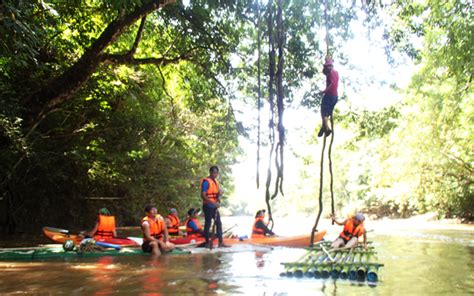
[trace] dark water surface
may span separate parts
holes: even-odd
[[[236,246],[223,252],[202,250],[195,254],[185,255],[167,255],[151,261],[147,255],[131,257],[106,257],[91,259],[55,260],[28,262],[0,262],[0,293],[35,293],[91,295],[95,294],[150,295],[232,295],[236,294],[251,295],[474,295],[474,232],[458,230],[428,230],[404,231],[400,230],[384,235],[373,233],[370,237],[378,253],[379,262],[386,264],[379,272],[380,283],[375,287],[343,280],[300,279],[280,277],[283,267],[280,263],[295,261],[305,253],[304,249],[270,248],[242,246]]]

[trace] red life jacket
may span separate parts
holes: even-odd
[[[108,238],[112,238],[115,230],[115,217],[113,216],[99,215],[98,226],[96,233],[95,232],[94,237],[95,239]]]
[[[359,224],[356,228],[354,225],[353,219],[348,219],[345,224],[344,227],[343,231],[340,233],[340,237],[347,241],[351,239],[353,237],[360,237],[364,232],[364,227],[363,223]]]
[[[159,214],[157,214],[155,218],[156,219],[151,219],[151,218],[147,216],[143,218],[142,219],[141,224],[145,223],[143,222],[148,222],[149,225],[150,235],[152,237],[159,239],[163,236],[166,225]],[[143,233],[143,237],[144,241],[147,241],[147,239]]]
[[[200,192],[202,192],[202,185],[204,181],[207,181],[209,185],[209,186],[206,192],[206,197],[211,200],[211,202],[217,202],[218,200],[219,189],[219,185],[217,181],[210,178],[203,178],[201,181],[200,188]],[[205,201],[202,202],[205,204],[210,202]]]
[[[168,233],[173,235],[177,235],[179,234],[179,230],[180,222],[179,218],[173,215],[169,214],[167,217],[171,222],[170,226],[168,228]]]
[[[197,218],[188,218],[186,221],[186,228],[187,236],[191,238],[198,237],[202,236],[200,234],[200,233],[202,230],[202,226],[200,222]],[[198,229],[197,231],[190,227],[189,224],[192,221],[197,225]]]
[[[251,237],[254,238],[265,237],[265,233],[264,229],[258,228],[257,227],[257,223],[260,221],[264,222],[264,217],[257,217],[254,222],[252,230],[252,234]]]

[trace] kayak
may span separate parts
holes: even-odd
[[[274,236],[270,236],[258,238],[250,238],[245,240],[233,239],[238,241],[238,243],[244,243],[260,245],[273,246],[287,247],[298,248],[304,248],[310,246],[311,238],[311,234],[304,234],[306,235],[292,236],[288,237]],[[314,238],[314,242],[318,242],[322,240],[326,233],[326,231],[324,230],[315,233]],[[233,242],[228,240],[224,240],[225,243],[232,244]]]
[[[84,238],[82,235],[70,233],[69,230],[51,227],[43,227],[42,230],[44,235],[48,238],[54,242],[63,244],[66,240],[72,240],[77,246]],[[124,247],[136,247],[141,246],[137,242],[131,239],[125,238],[104,238],[102,239],[94,239],[98,242],[110,244],[117,245]]]
[[[284,237],[280,236],[270,236],[259,238],[224,238],[224,243],[229,245],[240,244],[248,244],[274,246],[301,248],[310,247],[311,234],[306,234],[304,235]],[[73,240],[76,245],[80,243],[84,237],[76,234],[71,234],[68,230],[49,227],[43,227],[43,232],[48,238],[57,243],[63,243],[67,240]],[[136,247],[141,245],[143,239],[134,237],[127,238],[110,238],[97,240],[95,241],[118,245],[125,247]],[[170,238],[170,242],[177,245],[203,244],[206,240],[202,237],[194,238],[182,237]],[[314,242],[321,241],[327,232],[324,230],[315,233]],[[218,243],[218,239],[214,239],[214,244]]]
[[[0,249],[0,261],[19,260],[35,260],[61,258],[93,258],[107,256],[120,256],[145,255],[149,255],[148,253],[144,253],[140,248],[123,248],[120,250],[107,249],[102,251],[88,252],[64,251],[60,245],[51,247],[16,248]],[[192,252],[177,248],[172,251],[168,254],[189,254]]]
[[[309,233],[304,235],[286,237],[278,236],[270,236],[258,238],[224,238],[224,243],[229,245],[242,244],[264,245],[269,246],[276,246],[298,248],[304,248],[310,246],[311,236]],[[198,238],[189,238],[184,237],[180,238],[173,238],[169,241],[177,245],[197,243],[198,245],[205,242],[205,239],[200,237]],[[318,242],[322,240],[326,234],[326,230],[315,232],[314,242]],[[214,239],[214,244],[218,243],[218,239]]]

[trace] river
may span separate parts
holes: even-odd
[[[366,226],[370,231],[369,237],[378,253],[378,261],[385,265],[379,269],[379,283],[373,287],[363,283],[357,283],[346,280],[298,279],[279,276],[283,269],[282,262],[293,262],[302,256],[307,250],[300,249],[235,246],[224,251],[216,250],[200,250],[193,254],[165,255],[153,261],[146,255],[127,257],[106,257],[90,259],[53,260],[29,262],[0,262],[0,294],[40,293],[49,294],[103,295],[111,294],[122,295],[303,295],[474,295],[474,229],[473,225],[459,226],[429,224],[422,226],[415,220],[401,222],[386,221],[368,222]],[[300,224],[285,223],[280,228],[276,225],[275,230],[281,229],[281,234],[295,233],[295,229],[302,229]],[[341,229],[337,226],[331,226],[326,220],[321,225],[328,230],[328,239],[334,238]],[[226,228],[243,219],[225,217],[224,222]],[[308,225],[308,221],[302,221],[302,225]],[[235,227],[236,232],[244,229]]]

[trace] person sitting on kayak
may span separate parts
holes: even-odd
[[[107,208],[101,208],[98,213],[98,218],[96,223],[94,227],[91,231],[85,233],[85,237],[92,237],[95,239],[100,239],[116,237],[115,217],[111,214]]]
[[[367,247],[367,243],[366,232],[364,227],[364,223],[365,218],[362,213],[358,213],[353,216],[343,221],[336,220],[334,216],[331,216],[332,220],[337,224],[342,226],[343,224],[344,227],[338,238],[332,243],[332,248],[338,248],[342,247],[349,248],[355,247],[358,244],[360,236],[363,236],[363,241],[364,247]]]
[[[203,229],[198,217],[200,213],[200,209],[198,208],[191,208],[188,212],[188,218],[186,221],[186,229],[187,237],[191,238],[204,237]]]
[[[170,211],[170,212],[165,219],[168,232],[169,235],[176,235],[176,236],[180,234],[179,228],[181,224],[180,219],[179,219],[177,210],[175,208],[171,208]]]
[[[276,234],[266,226],[268,225],[264,222],[265,213],[265,209],[257,211],[257,212],[255,216],[255,220],[253,226],[252,233],[251,237],[254,238],[264,237],[268,235],[268,236],[272,236]]]
[[[168,232],[165,223],[164,219],[158,214],[155,206],[151,205],[146,205],[145,210],[146,215],[141,221],[141,229],[143,234],[143,238],[142,251],[150,253],[155,256],[159,256],[162,252],[166,252],[170,251],[174,248],[174,244],[170,243],[168,240]]]

